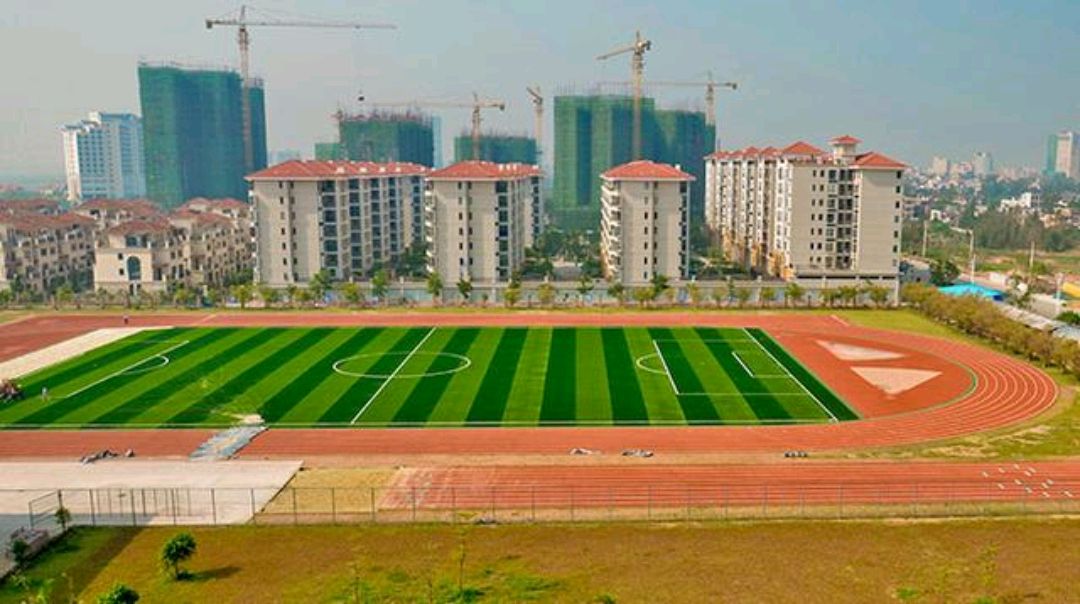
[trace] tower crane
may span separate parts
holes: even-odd
[[[635,39],[632,44],[618,48],[597,56],[597,60],[604,60],[627,53],[631,53],[631,79],[633,86],[632,111],[632,159],[641,159],[641,106],[642,88],[644,76],[644,53],[652,48],[652,42],[642,37],[639,30],[635,34]]]
[[[372,103],[372,106],[381,107],[416,107],[439,108],[468,108],[472,110],[471,120],[472,157],[479,160],[480,152],[481,113],[482,109],[497,109],[504,112],[507,104],[502,100],[484,99],[474,92],[472,102],[440,101],[421,101],[387,102]]]
[[[706,120],[707,125],[715,125],[716,88],[726,88],[732,90],[737,90],[738,86],[737,82],[730,81],[726,82],[716,82],[710,73],[706,81],[649,81],[644,84],[650,86],[673,87],[693,87],[705,89]],[[634,85],[629,81],[607,81],[598,83],[604,85]]]
[[[249,27],[281,27],[359,29],[396,29],[396,25],[381,23],[364,23],[345,21],[327,21],[287,19],[253,19],[248,16],[248,6],[241,5],[237,14],[223,17],[205,19],[205,28],[210,29],[216,26],[229,26],[237,28],[237,39],[239,47],[242,95],[241,102],[245,172],[251,172],[254,168],[254,151],[251,130],[250,82],[249,77],[250,42]]]
[[[543,152],[542,142],[543,124],[543,113],[544,99],[539,86],[527,86],[526,90],[534,107],[535,117],[534,135],[537,147],[537,154],[542,156]]]

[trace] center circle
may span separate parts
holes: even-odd
[[[446,352],[427,352],[421,351],[405,352],[394,351],[382,353],[365,353],[344,358],[334,362],[332,368],[336,373],[350,377],[376,379],[405,378],[418,378],[433,377],[452,374],[462,371],[471,366],[472,362],[467,356]],[[350,362],[366,359],[381,359],[388,357],[397,357],[401,359],[398,367],[409,358],[426,357],[433,359],[439,357],[453,359],[458,365],[447,369],[418,373],[378,373],[351,371],[347,368]]]

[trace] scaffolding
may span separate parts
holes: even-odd
[[[479,146],[479,159],[499,163],[521,163],[533,165],[538,164],[538,149],[536,140],[532,136],[491,133],[481,134]],[[465,132],[454,138],[454,162],[472,159],[472,134]]]
[[[434,166],[434,131],[431,117],[421,112],[408,110],[396,112],[374,111],[362,114],[341,114],[338,119],[340,152],[347,160],[386,162],[395,161],[416,163],[426,166]]]

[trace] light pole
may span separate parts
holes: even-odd
[[[969,271],[969,282],[974,284],[975,268],[976,264],[975,259],[975,232],[973,228],[969,229],[960,227],[951,227],[952,231],[966,233],[970,236],[969,243],[969,256],[970,260]]]

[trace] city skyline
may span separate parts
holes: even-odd
[[[627,78],[627,60],[595,61],[596,54],[627,42],[638,27],[655,45],[646,58],[646,80],[701,78],[710,68],[719,79],[739,81],[740,90],[719,94],[718,125],[723,148],[853,134],[913,165],[926,166],[934,155],[969,157],[975,150],[991,151],[997,165],[1041,166],[1047,134],[1080,127],[1080,82],[1064,77],[1080,52],[1080,6],[1053,0],[1027,3],[917,2],[886,6],[840,2],[826,9],[788,2],[744,3],[723,7],[687,0],[652,6],[643,2],[518,4],[492,9],[475,2],[430,3],[377,1],[358,6],[330,0],[307,2],[261,2],[258,7],[318,18],[397,23],[398,31],[252,30],[253,73],[266,78],[269,149],[300,149],[309,156],[315,141],[329,139],[335,127],[330,115],[340,106],[350,110],[360,89],[369,100],[468,99],[472,91],[509,102],[505,114],[485,114],[485,124],[499,131],[532,134],[532,109],[523,87],[538,83],[549,100],[544,137],[550,160],[553,94],[569,85],[584,93],[592,82]],[[235,32],[204,29],[202,19],[234,11],[238,4],[216,1],[148,5],[121,0],[65,8],[16,0],[0,17],[0,53],[34,58],[11,65],[9,78],[18,83],[0,97],[0,108],[9,116],[0,126],[0,176],[63,176],[63,157],[58,128],[89,111],[139,112],[136,67],[139,58],[236,67]],[[691,89],[656,91],[661,106],[701,106],[700,94]],[[442,111],[445,141],[466,127],[467,111]]]

